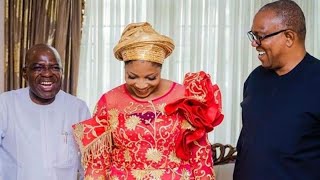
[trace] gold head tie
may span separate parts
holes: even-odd
[[[166,36],[162,35],[155,31],[149,23],[145,22],[141,23],[133,23],[128,25],[124,30],[122,34],[121,38],[118,43],[113,49],[115,57],[119,60],[123,61],[136,60],[142,60],[154,62],[162,64],[165,58],[167,58],[172,52],[175,46],[172,39]]]

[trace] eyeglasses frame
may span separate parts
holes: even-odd
[[[291,29],[282,29],[284,30],[280,30],[263,36],[256,35],[253,31],[249,31],[248,30],[247,35],[250,41],[251,42],[255,41],[259,47],[262,43],[260,42],[265,39],[276,35],[286,31]]]

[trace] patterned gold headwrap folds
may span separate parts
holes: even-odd
[[[174,48],[174,44],[172,39],[166,36],[162,35],[155,31],[149,23],[144,22],[142,23],[133,23],[128,25],[124,30],[122,34],[121,38],[118,43],[113,49],[115,57],[119,60],[127,61],[132,60],[144,60],[158,63],[162,64],[165,58],[169,56],[172,52]]]

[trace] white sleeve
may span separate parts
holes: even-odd
[[[79,122],[89,119],[91,116],[89,109],[85,102],[84,102],[81,104],[80,111],[81,109],[80,114],[80,118]]]
[[[81,102],[80,109],[80,114],[79,118],[80,116],[79,122],[89,119],[91,116],[89,109],[85,102],[83,102],[82,104]],[[79,163],[79,167],[78,168],[79,172],[78,176],[79,175],[78,179],[81,180],[85,179],[84,178],[84,170],[81,163]]]
[[[79,172],[78,176],[79,174],[78,179],[79,180],[84,180],[84,171],[82,166],[80,162],[78,170],[79,170],[78,174]],[[1,180],[1,179],[0,178],[0,180]]]
[[[7,124],[7,120],[6,116],[7,112],[6,107],[4,101],[4,96],[2,95],[0,95],[0,151],[3,151],[1,150],[2,148],[2,141],[5,135],[5,130],[7,125],[5,124]],[[3,170],[2,159],[0,159],[0,180],[3,180]]]
[[[2,145],[2,141],[5,135],[5,132],[7,124],[7,109],[4,102],[4,96],[0,96],[0,148]]]

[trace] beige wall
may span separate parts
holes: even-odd
[[[0,0],[0,93],[4,91],[4,14],[4,4],[5,0]]]

